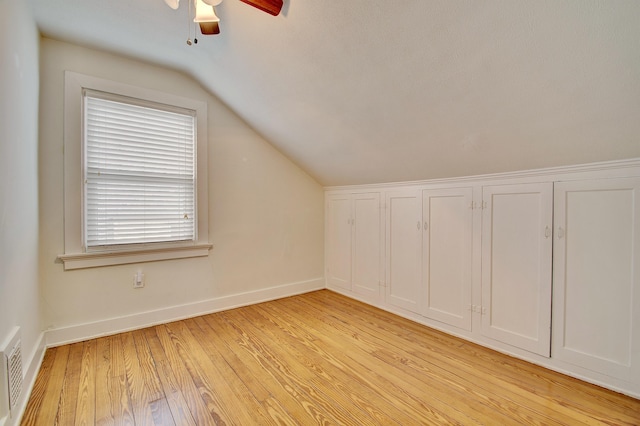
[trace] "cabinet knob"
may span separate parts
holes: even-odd
[[[548,239],[551,235],[551,230],[549,226],[546,226],[545,229],[545,238],[547,238]]]
[[[421,223],[419,220],[417,223],[417,229],[420,230],[421,228]]]
[[[561,227],[558,228],[558,232],[557,234],[559,239],[560,239],[564,238],[565,234],[565,230]]]

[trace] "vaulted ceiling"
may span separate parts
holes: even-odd
[[[260,134],[324,185],[372,183],[461,176],[640,156],[640,0],[564,0],[542,1],[480,0],[286,0],[281,14],[275,18],[236,0],[226,0],[217,8],[222,34],[215,36],[198,36],[199,43],[188,47],[188,1],[182,0],[179,10],[172,10],[161,0],[29,0],[43,35],[115,52],[178,69],[190,74],[249,123]]]

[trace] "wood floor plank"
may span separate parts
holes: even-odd
[[[225,404],[232,413],[243,413],[237,419],[242,422],[257,422],[268,423],[268,419],[273,415],[273,410],[280,411],[281,407],[270,405],[271,414],[265,409],[266,407],[258,401],[250,390],[221,355],[215,346],[220,344],[220,340],[212,337],[214,333],[205,328],[206,332],[200,327],[195,319],[191,319],[184,322],[190,332],[199,344],[203,355],[199,359],[200,366],[206,371],[212,373],[210,376],[217,388],[223,387],[226,391],[220,393],[225,396]]]
[[[539,410],[550,411],[555,418],[560,417],[558,410],[572,417],[581,417],[583,421],[588,423],[589,418],[598,418],[599,414],[588,407],[593,403],[597,406],[614,404],[620,419],[613,419],[607,416],[608,421],[614,420],[617,424],[636,424],[638,415],[636,400],[615,392],[607,390],[512,357],[504,355],[472,343],[460,340],[461,344],[456,351],[455,363],[462,362],[466,369],[465,374],[475,374],[490,379],[484,383],[500,378],[498,382],[494,382],[499,393],[509,389],[508,396],[522,395],[521,403],[531,407],[535,405],[534,401],[541,395]],[[407,323],[403,322],[404,327],[413,328],[419,333],[429,333],[429,348],[433,349],[434,343],[430,336],[437,333],[436,346],[438,341],[455,340],[450,336],[412,322]],[[375,314],[383,315],[384,319],[378,323],[377,327],[383,327],[390,322],[396,321],[399,317],[376,309]],[[414,342],[424,341],[412,332],[410,340]],[[336,299],[348,304],[348,298],[341,296]],[[569,413],[564,407],[571,407]],[[505,380],[509,386],[503,385]]]
[[[420,370],[424,375],[439,380],[453,392],[463,396],[475,395],[467,400],[483,401],[479,408],[486,406],[510,418],[513,422],[530,423],[532,418],[541,417],[548,423],[585,422],[590,419],[573,410],[569,412],[561,405],[555,405],[550,409],[546,404],[536,405],[537,395],[512,384],[493,374],[484,376],[482,381],[470,381],[467,374],[475,372],[475,367],[460,362],[457,352],[435,352],[432,347],[425,348],[419,339],[406,340],[401,347],[395,346],[393,352],[386,348],[376,349],[384,342],[389,342],[393,335],[377,327],[372,327],[362,322],[356,317],[350,316],[351,320],[368,336],[369,341],[379,339],[380,341],[371,343],[373,350],[372,355],[383,359],[390,364],[406,371],[413,376]],[[344,317],[337,309],[335,315],[339,319]],[[341,323],[337,321],[334,325],[340,327]],[[317,305],[313,308],[319,309],[321,305]]]
[[[268,353],[264,353],[272,364],[284,374],[290,376],[292,382],[297,384],[300,388],[312,395],[317,405],[321,400],[334,411],[333,416],[342,424],[353,424],[362,423],[361,418],[357,415],[359,410],[344,394],[340,388],[335,386],[330,377],[321,377],[320,370],[317,364],[309,361],[306,366],[302,361],[299,353],[291,352],[281,344],[287,345],[284,340],[280,340],[275,333],[268,333],[265,327],[258,327],[260,316],[253,308],[248,307],[245,309],[232,311],[231,315],[235,323],[252,337],[263,350],[268,349]],[[285,364],[275,360],[288,360]],[[371,423],[370,417],[366,423]]]
[[[75,425],[95,425],[95,417],[96,373],[96,352],[97,340],[84,341],[82,358],[80,368],[80,378],[76,408]]]
[[[453,353],[442,352],[438,353],[431,351],[425,355],[419,351],[423,348],[413,340],[402,341],[402,345],[384,345],[391,336],[386,334],[384,330],[373,328],[369,329],[368,323],[357,322],[359,318],[351,317],[363,333],[360,335],[359,344],[367,345],[366,350],[373,356],[388,364],[390,368],[400,370],[412,377],[417,375],[419,367],[421,375],[429,379],[431,385],[439,389],[441,393],[448,392],[451,399],[465,401],[462,408],[476,411],[479,418],[483,423],[488,420],[485,416],[495,417],[501,415],[505,417],[502,421],[530,422],[529,407],[519,405],[510,400],[502,398],[476,382],[468,380],[465,376],[460,374],[460,365],[456,362],[448,362],[457,356]],[[329,321],[333,326],[340,329],[344,327],[342,314],[336,310],[335,316],[336,321]],[[319,307],[306,304],[307,308],[315,310]],[[515,413],[510,416],[509,412]]]
[[[171,324],[178,328],[177,332],[184,337],[183,341],[193,361],[200,378],[206,384],[208,392],[207,396],[215,401],[225,419],[230,422],[232,418],[240,424],[245,424],[255,421],[259,421],[263,416],[261,408],[251,393],[247,391],[243,384],[239,383],[239,387],[233,387],[228,379],[220,370],[221,364],[210,357],[204,349],[206,336],[200,336],[198,327],[190,320]],[[197,339],[196,335],[202,338]]]
[[[317,424],[366,425],[437,425],[442,424],[527,425],[640,425],[640,401],[499,353],[421,325],[332,292],[324,290],[47,350],[22,419],[22,425],[79,425],[83,424],[134,425],[172,424],[187,425],[306,425]]]
[[[479,384],[495,395],[504,394],[507,389],[509,397],[516,405],[515,411],[520,415],[524,409],[538,410],[540,416],[548,416],[555,421],[580,422],[588,422],[593,418],[598,419],[598,413],[592,409],[593,390],[598,388],[573,378],[552,372],[541,367],[503,355],[496,357],[497,353],[467,342],[460,346],[456,346],[455,354],[440,358],[437,365],[448,365],[451,369],[460,371],[466,378],[484,372],[485,380]],[[451,337],[411,322],[416,332],[405,336],[410,345],[419,345],[412,348],[413,354],[419,354],[422,348],[432,351],[425,357],[431,359],[438,353],[433,352],[435,347],[439,347],[441,352],[451,345],[439,345],[433,334],[443,335],[443,341],[451,341]],[[362,322],[362,318],[350,314],[348,318],[364,330],[368,329],[372,336],[384,336],[385,341],[394,341],[393,336],[397,336],[399,332],[390,328],[399,317],[376,310],[376,314],[385,315],[384,320],[377,322],[371,320],[376,316],[367,316],[366,325]],[[603,389],[596,394],[601,398],[606,394],[612,398],[606,400],[620,407],[616,418],[607,420],[633,424],[637,419],[637,413],[618,402],[628,402],[629,398],[619,399],[622,395]],[[335,315],[340,316],[346,306],[358,309],[359,304],[352,301],[343,296],[337,296],[329,302],[325,299],[321,299],[322,303],[316,305],[316,309],[325,309],[327,302],[333,305]],[[307,298],[303,301],[308,304],[321,295],[315,293],[312,297]],[[591,392],[581,392],[577,399],[575,388],[587,389]],[[470,348],[479,349],[468,356],[463,352]],[[495,375],[497,363],[501,366],[499,375]],[[402,331],[406,328],[407,323],[403,321]],[[419,336],[427,333],[428,340]],[[420,343],[428,341],[428,347]],[[555,402],[550,407],[549,400]]]
[[[56,352],[55,359],[52,365],[50,376],[40,409],[41,416],[43,416],[44,421],[49,424],[54,424],[58,412],[60,397],[64,381],[64,377],[69,355],[69,346],[59,348]]]
[[[195,332],[193,335],[202,340],[205,348],[210,356],[223,361],[228,368],[223,366],[228,373],[235,375],[235,379],[230,379],[241,383],[252,395],[255,400],[261,403],[269,399],[271,394],[262,383],[256,375],[254,375],[240,359],[235,351],[231,350],[227,341],[230,337],[221,329],[215,325],[211,325],[205,318],[209,317],[214,318],[216,316],[207,316],[191,319],[197,325],[201,332]],[[207,340],[206,336],[215,336]]]
[[[353,380],[353,376],[346,373],[346,365],[338,365],[334,357],[315,346],[313,342],[306,340],[304,336],[296,334],[291,324],[283,321],[282,317],[273,315],[273,311],[261,306],[254,306],[252,315],[254,319],[259,316],[262,326],[258,325],[263,334],[278,345],[279,349],[298,360],[304,367],[311,371],[329,387],[334,387],[336,391],[341,393],[346,400],[342,402],[350,410],[358,410],[362,415],[359,419],[364,423],[374,423],[390,425],[395,424],[407,424],[411,419],[393,405],[381,407],[379,399],[382,395],[373,391],[370,387],[359,381]]]
[[[268,307],[279,311],[278,318],[286,317],[288,321],[310,331],[316,336],[313,340],[315,348],[319,348],[320,353],[326,358],[336,362],[335,358],[339,360],[336,365],[343,365],[346,371],[352,376],[351,381],[361,381],[379,395],[374,399],[379,405],[388,401],[394,406],[409,414],[413,420],[419,419],[426,424],[440,424],[444,422],[454,422],[440,412],[412,397],[394,383],[393,378],[389,380],[386,375],[373,360],[368,360],[362,353],[358,354],[352,343],[347,336],[343,336],[327,334],[322,325],[322,321],[313,315],[313,321],[304,322],[294,313],[274,303]],[[336,358],[329,355],[334,353]]]
[[[96,382],[104,385],[96,387],[96,404],[95,425],[134,424],[130,399],[127,387],[120,336],[116,335],[97,339],[97,353]]]
[[[314,389],[291,373],[283,363],[274,356],[262,342],[246,329],[242,328],[236,319],[234,319],[234,310],[220,313],[225,320],[230,330],[236,333],[241,342],[241,350],[250,355],[261,368],[263,372],[270,376],[277,383],[279,388],[288,392],[282,397],[288,399],[295,399],[302,407],[306,414],[319,423],[342,424],[339,419],[343,417],[334,407],[327,407],[324,399],[318,398]]]
[[[304,324],[303,315],[314,318],[314,322],[310,322],[306,325],[313,328],[318,336],[318,342],[329,336],[327,343],[329,352],[335,347],[350,348],[344,360],[352,360],[360,366],[349,363],[350,368],[360,371],[359,376],[364,377],[370,377],[370,386],[376,389],[389,391],[397,396],[396,403],[404,405],[404,409],[411,413],[413,418],[425,422],[435,419],[436,423],[482,424],[477,413],[466,412],[453,408],[458,402],[446,393],[442,394],[431,392],[432,388],[427,380],[418,380],[407,375],[402,375],[371,357],[368,350],[359,339],[359,334],[349,332],[341,333],[334,327],[326,323],[331,319],[327,316],[314,314],[299,314],[305,310],[297,306],[292,310],[285,305],[292,301],[288,300],[283,303],[282,315],[286,315],[290,311],[292,317]],[[358,368],[364,366],[364,370]]]
[[[213,316],[206,316],[205,318],[212,328],[221,333],[225,333],[227,337],[226,342],[230,350],[237,355],[242,364],[246,368],[267,387],[277,401],[284,407],[295,422],[299,424],[325,424],[337,423],[331,417],[318,410],[316,406],[308,402],[308,396],[302,393],[296,387],[291,385],[276,369],[272,368],[267,359],[251,344],[250,337],[233,325],[223,311]]]
[[[137,330],[132,332],[139,364],[139,372],[143,378],[146,397],[148,400],[155,425],[169,425],[175,423],[160,380],[158,376],[155,364],[143,330]]]
[[[226,362],[233,366],[234,371],[238,377],[252,393],[257,400],[263,403],[268,400],[272,395],[282,402],[289,416],[299,410],[298,404],[292,405],[287,397],[288,393],[279,386],[279,382],[269,375],[264,374],[262,367],[254,358],[250,353],[244,350],[242,338],[232,328],[228,326],[227,322],[222,315],[216,314],[202,317],[196,321],[201,322],[201,328],[206,331],[205,324],[217,336],[221,337],[224,343],[219,352]]]
[[[96,376],[95,378],[97,383],[104,383],[105,385],[96,387],[96,402],[95,425],[110,425],[115,423],[115,417],[112,411],[112,407],[120,403],[119,398],[112,394],[111,385],[112,380],[111,367],[111,342],[109,338],[101,338],[96,340],[97,363],[96,368]]]
[[[293,336],[297,345],[274,337],[278,343],[287,347],[298,358],[310,358],[314,361],[308,360],[304,363],[316,373],[326,378],[334,380],[334,385],[344,389],[353,399],[354,404],[359,405],[359,409],[369,413],[374,418],[385,424],[391,424],[395,422],[402,424],[410,423],[411,417],[405,417],[405,413],[397,408],[397,404],[390,403],[391,401],[383,399],[385,395],[375,391],[373,382],[358,374],[358,370],[353,369],[354,365],[343,361],[340,352],[344,349],[340,348],[337,357],[331,350],[327,351],[323,342],[309,334],[308,330],[298,327],[290,318],[270,305],[263,305],[255,308],[264,313],[264,317],[282,330],[285,335]],[[384,410],[384,414],[379,413]]]
[[[111,398],[111,412],[115,425],[133,425],[135,424],[131,399],[127,382],[125,363],[121,335],[108,336],[110,351],[109,357],[110,365],[108,381],[109,391]]]
[[[609,403],[633,411],[633,407],[625,406],[630,400],[623,395],[615,392],[600,392],[599,388],[587,383],[508,356],[495,356],[495,352],[473,343],[454,338],[439,331],[428,328],[412,321],[407,321],[395,315],[382,310],[376,310],[370,311],[368,306],[341,295],[329,292],[316,292],[309,294],[308,300],[317,300],[338,311],[348,308],[355,313],[364,313],[370,322],[378,328],[390,330],[388,326],[396,326],[394,330],[399,337],[414,341],[419,340],[423,335],[428,341],[430,347],[451,347],[455,345],[458,357],[461,361],[466,360],[468,365],[482,367],[489,371],[493,370],[499,363],[501,376],[511,378],[513,382],[532,387],[542,392],[546,392],[561,397],[571,397],[578,396],[592,397],[596,395],[604,403]],[[594,388],[599,390],[593,393]]]
[[[192,322],[196,323],[202,332],[200,336],[206,342],[206,346],[209,356],[224,361],[227,366],[224,370],[232,376],[230,386],[235,387],[240,383],[252,394],[254,399],[262,406],[267,415],[273,422],[268,422],[264,424],[295,425],[300,424],[290,413],[285,407],[287,404],[275,398],[272,392],[266,388],[263,378],[259,375],[254,374],[238,355],[236,351],[231,348],[229,342],[232,337],[223,332],[215,324],[211,325],[207,320],[216,318],[214,315],[194,318]],[[215,336],[215,339],[206,339],[206,336]]]
[[[148,377],[147,370],[141,364],[141,360],[144,365],[148,361],[143,347],[144,343],[140,341],[140,337],[139,332],[129,332],[122,335],[122,340],[124,352],[124,362],[125,366],[127,383],[131,399],[133,416],[136,424],[149,425],[174,424],[168,405],[164,399],[164,395],[158,393],[157,387],[148,385],[154,381]]]
[[[65,372],[65,376],[63,386],[61,392],[58,411],[55,423],[57,425],[70,425],[75,423],[77,401],[80,382],[80,367],[82,364],[82,359],[84,344],[80,342],[69,345],[69,355]]]
[[[52,373],[51,369],[55,359],[58,348],[49,348],[45,352],[40,370],[37,376],[26,407],[21,422],[24,425],[29,425],[36,424],[40,417],[40,410],[49,379]]]
[[[155,326],[155,331],[157,335],[170,366],[175,376],[175,381],[182,390],[192,416],[197,425],[216,425],[224,422],[217,407],[211,401],[206,399],[208,390],[202,388],[206,385],[200,380],[193,377],[192,372],[197,376],[194,371],[193,362],[189,357],[184,345],[179,336],[175,335],[166,325]]]
[[[188,404],[165,355],[154,328],[149,328],[143,330],[150,349],[153,354],[154,361],[157,371],[158,377],[160,381],[174,420],[176,424],[187,426],[191,425],[195,426],[196,423],[188,408]]]

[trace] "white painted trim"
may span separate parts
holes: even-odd
[[[70,270],[95,267],[116,265],[147,262],[173,259],[177,259],[208,256],[208,252],[213,246],[210,244],[195,244],[197,245],[179,246],[174,246],[159,248],[155,247],[146,249],[96,252],[58,255],[57,259],[63,262],[65,270]]]
[[[215,298],[187,304],[174,306],[90,323],[80,324],[62,328],[46,330],[46,347],[53,347],[85,340],[119,333],[207,314],[305,293],[326,288],[323,277],[310,280],[282,285],[259,290]]]
[[[64,254],[57,257],[65,263],[65,270],[100,266],[124,264],[158,260],[175,259],[208,255],[208,249],[202,248],[209,244],[208,224],[209,220],[208,183],[208,104],[203,100],[188,98],[174,94],[99,78],[70,71],[65,71],[64,78],[64,248]],[[83,240],[83,233],[82,138],[83,127],[82,120],[82,92],[85,88],[150,102],[168,105],[195,111],[197,123],[196,173],[197,239],[193,242],[194,248],[191,252],[180,249],[185,245],[179,242],[170,245],[174,250],[161,250],[169,245],[165,243],[149,244],[161,249],[152,255],[150,251],[133,254],[127,249],[111,249],[108,256],[96,257],[86,251]],[[115,255],[115,251],[120,251],[122,256]]]
[[[389,182],[374,184],[331,186],[324,187],[325,192],[347,190],[352,192],[365,190],[376,191],[407,186],[432,185],[455,185],[480,183],[484,185],[492,181],[499,181],[504,184],[506,179],[520,179],[528,181],[552,180],[554,181],[580,179],[582,174],[595,172],[603,174],[599,177],[627,177],[633,175],[640,175],[640,158],[631,158],[633,159],[618,160],[575,165],[561,166],[536,169],[489,174],[432,179],[413,181]],[[629,173],[629,169],[637,169],[633,172]]]

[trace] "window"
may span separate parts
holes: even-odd
[[[67,269],[200,256],[206,256],[211,246],[207,243],[208,206],[206,184],[206,103],[73,73],[65,72],[65,254],[59,256]]]
[[[195,237],[194,217],[195,187],[195,118],[192,110],[167,111],[159,105],[136,105],[132,100],[117,98],[85,90],[84,97],[84,201],[85,220],[84,239],[87,250],[114,245],[178,241],[193,241]]]

